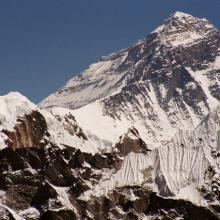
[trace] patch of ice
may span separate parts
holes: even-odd
[[[190,201],[198,205],[200,205],[207,206],[207,202],[202,197],[200,193],[199,194],[198,185],[196,183],[192,183],[192,184],[186,186],[179,190],[179,191],[175,197],[175,199],[181,199]]]
[[[23,210],[19,212],[19,215],[26,219],[36,219],[36,220],[40,218],[40,213],[36,208],[32,207],[29,208],[24,210]]]

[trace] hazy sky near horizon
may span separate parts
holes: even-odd
[[[188,13],[198,17],[204,17],[211,21],[220,30],[220,0],[107,0],[10,0],[0,0],[0,95],[4,95],[10,91],[18,91],[29,98],[33,102],[37,103],[60,87],[68,80],[102,56],[127,47],[138,40],[144,37],[162,22],[171,13],[175,11],[180,11]]]

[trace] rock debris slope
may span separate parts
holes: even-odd
[[[163,23],[146,37],[128,48],[102,58],[80,74],[68,81],[66,85],[45,99],[37,106],[18,93],[13,93],[0,97],[0,212],[3,219],[57,219],[61,220],[76,219],[190,219],[220,219],[220,81],[220,33],[209,21],[176,11],[168,17]]]

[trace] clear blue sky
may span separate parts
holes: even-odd
[[[126,47],[133,43],[139,39],[144,37],[163,21],[169,14],[176,10],[192,14],[192,15],[209,19],[220,30],[220,0],[0,0],[0,96],[10,91],[18,91],[36,103],[54,91],[61,86],[69,79],[92,63],[96,61],[99,57]]]

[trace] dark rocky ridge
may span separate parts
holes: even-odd
[[[56,198],[59,196],[53,186],[60,187],[68,187],[68,193],[69,199],[77,210],[81,212],[80,202],[77,201],[77,197],[81,195],[82,192],[89,189],[86,182],[97,182],[101,176],[93,173],[92,169],[98,170],[105,169],[119,169],[120,165],[120,161],[115,154],[105,154],[103,155],[97,154],[93,156],[91,154],[83,153],[72,148],[66,148],[64,151],[54,146],[48,149],[42,148],[26,148],[13,150],[10,148],[3,149],[0,153],[0,189],[5,192],[4,199],[4,204],[16,212],[21,212],[21,211],[34,206],[41,214],[40,219],[45,219],[45,216],[55,215],[55,216],[59,215],[63,216],[61,219],[67,219],[64,216],[76,216],[72,219],[77,219],[80,217],[72,210],[66,210],[62,203]],[[62,214],[56,212],[49,214],[48,209],[55,209],[57,208],[65,209],[60,211]],[[85,162],[88,163],[89,168],[84,166]],[[55,202],[50,201],[51,199]]]
[[[99,155],[97,154],[93,156],[70,148],[62,150],[55,147],[47,149],[41,148],[19,149],[13,150],[9,148],[5,149],[0,152],[0,189],[5,192],[5,201],[3,203],[18,213],[32,206],[39,211],[40,215],[34,218],[27,214],[25,219],[29,220],[40,219],[54,220],[83,219],[138,219],[146,215],[155,216],[155,220],[160,217],[163,219],[173,219],[177,218],[194,220],[195,219],[219,219],[217,212],[211,209],[194,205],[190,202],[182,200],[165,199],[158,196],[149,189],[138,186],[132,186],[117,188],[110,192],[105,196],[97,198],[93,197],[87,201],[77,199],[84,191],[88,189],[88,182],[97,182],[102,177],[95,174],[93,170],[112,169],[119,169],[120,165],[120,159],[115,155],[111,154]],[[67,194],[71,203],[75,209],[69,209],[64,207],[59,198],[57,191],[55,187],[64,187],[68,189]],[[7,217],[0,219],[14,219],[9,212],[5,211]],[[132,194],[136,197],[135,201],[128,196]],[[85,162],[91,165],[85,167]]]
[[[119,155],[126,156],[131,152],[140,153],[145,153],[148,151],[150,151],[147,146],[145,142],[141,139],[139,134],[137,130],[133,127],[134,128],[129,129],[127,133],[123,136],[121,136],[119,137],[119,141],[115,146],[119,151]]]

